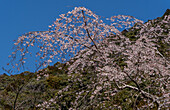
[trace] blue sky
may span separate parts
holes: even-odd
[[[8,62],[9,61],[8,56],[12,52],[13,40],[17,40],[18,36],[31,31],[41,31],[46,30],[48,29],[48,25],[52,24],[55,19],[61,14],[66,13],[74,8],[74,7],[83,6],[91,10],[97,14],[104,17],[109,17],[115,15],[121,14],[126,15],[130,15],[142,20],[146,22],[149,19],[154,19],[154,18],[162,16],[166,9],[170,8],[170,0],[0,0],[0,55],[0,73],[4,73],[4,72],[1,68],[7,66],[5,66]]]

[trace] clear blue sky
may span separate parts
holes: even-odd
[[[154,18],[162,16],[166,9],[170,8],[170,0],[0,0],[0,55],[0,73],[4,73],[4,72],[1,68],[7,64],[9,60],[8,59],[8,55],[12,53],[13,40],[16,40],[18,36],[30,31],[37,31],[46,30],[48,29],[48,25],[52,24],[55,19],[61,14],[66,13],[70,10],[72,10],[74,7],[83,6],[93,11],[97,14],[104,17],[109,17],[115,15],[121,14],[126,15],[130,15],[135,17],[144,21],[146,21],[149,19],[154,19]]]

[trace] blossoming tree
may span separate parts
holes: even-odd
[[[87,109],[91,107],[107,108],[104,102],[100,98],[104,90],[104,98],[111,102],[111,98],[120,90],[127,89],[133,90],[133,92],[129,93],[129,97],[134,97],[133,100],[126,101],[129,103],[133,102],[133,109],[148,108],[152,108],[156,107],[159,109],[167,107],[168,103],[168,90],[167,92],[168,84],[169,60],[159,50],[159,46],[156,38],[160,36],[164,36],[162,40],[167,44],[170,38],[169,34],[163,35],[163,29],[158,25],[154,28],[150,25],[154,22],[160,22],[158,21],[153,21],[143,24],[143,22],[131,16],[119,15],[106,19],[110,22],[108,24],[104,23],[103,19],[89,10],[83,7],[76,7],[74,10],[70,11],[66,14],[61,14],[52,25],[50,25],[48,31],[36,31],[27,33],[19,37],[15,44],[15,49],[11,56],[12,59],[10,63],[14,68],[18,68],[18,70],[23,66],[27,58],[30,58],[26,56],[32,54],[30,49],[37,46],[38,50],[36,54],[37,71],[41,66],[45,67],[51,63],[55,58],[69,66],[67,74],[71,76],[69,81],[83,83],[82,74],[89,72],[94,76],[90,78],[91,83],[85,85],[86,91],[81,88],[77,91],[75,91],[76,97],[71,103],[70,109]],[[63,92],[73,88],[72,85],[68,85],[63,89],[59,91],[57,96],[50,100],[41,104],[37,105],[37,107],[48,108],[53,107],[54,103],[60,103],[59,101],[64,97]],[[120,28],[129,28],[133,26],[130,31],[137,30],[133,40],[126,35],[120,32]],[[163,23],[166,27],[170,20],[169,15],[168,15],[163,18]],[[144,104],[141,106],[137,106],[139,96],[141,98]],[[115,108],[123,108],[116,104],[115,104]],[[62,103],[58,105],[61,107]]]

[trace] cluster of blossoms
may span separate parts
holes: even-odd
[[[154,105],[155,102],[158,106],[158,108],[164,107],[168,105],[167,97],[168,91],[164,88],[168,86],[167,82],[169,73],[169,61],[159,52],[158,48],[158,44],[154,43],[156,42],[156,37],[163,36],[163,42],[168,43],[170,38],[169,31],[167,35],[163,35],[164,31],[160,25],[165,25],[166,28],[169,29],[169,16],[165,16],[162,21],[153,28],[152,24],[158,21],[151,21],[144,24],[139,20],[135,18],[130,16],[126,16],[122,15],[114,16],[106,20],[110,20],[110,25],[103,22],[100,17],[95,14],[90,10],[83,7],[76,7],[74,10],[70,11],[66,14],[61,14],[59,18],[49,27],[49,31],[45,31],[31,32],[19,37],[15,45],[16,45],[15,50],[11,56],[13,61],[16,57],[18,51],[20,52],[21,58],[17,64],[10,63],[14,66],[22,66],[26,58],[26,54],[31,54],[29,47],[37,46],[39,50],[36,52],[37,60],[39,66],[46,66],[50,63],[55,59],[65,62],[69,59],[71,60],[67,62],[68,68],[68,73],[71,77],[69,80],[73,82],[83,82],[81,72],[89,71],[95,74],[95,78],[91,78],[91,83],[87,87],[87,91],[81,90],[76,92],[77,95],[75,100],[71,103],[73,108],[71,109],[76,109],[89,93],[91,93],[91,97],[86,102],[90,105],[95,104],[93,105],[100,106],[96,103],[102,103],[100,100],[96,101],[98,96],[103,95],[99,92],[102,90],[105,90],[105,96],[104,98],[109,100],[108,93],[112,96],[120,89],[128,88],[139,92],[138,96],[141,94],[145,97],[151,100],[146,100],[148,105]],[[138,35],[135,35],[136,40],[132,41],[121,33],[118,28],[128,28],[135,24],[137,23],[136,27],[134,26],[131,30],[139,29]],[[38,105],[37,107],[48,108],[52,107],[53,103],[59,103],[59,99],[62,99],[63,95],[61,94],[65,91],[68,91],[71,86],[68,86],[58,92],[59,95],[47,102]],[[145,87],[141,87],[142,83],[149,81],[151,82]],[[153,94],[149,92],[154,89],[160,92]],[[136,86],[129,85],[128,83],[129,81],[133,82]],[[117,89],[112,88],[113,81],[117,88]],[[79,77],[73,74],[74,73],[79,74]],[[158,85],[152,88],[152,84]],[[157,96],[159,93],[163,94],[159,97]],[[88,94],[84,96],[82,94]],[[144,105],[143,108],[147,108]]]
[[[104,38],[110,35],[110,33],[115,33],[117,34],[121,32],[114,26],[111,26],[104,23],[103,22],[99,17],[90,10],[87,9],[83,7],[76,7],[74,10],[70,11],[66,14],[61,14],[59,19],[58,17],[55,22],[50,27],[49,31],[42,31],[30,32],[20,36],[15,44],[15,51],[10,56],[12,59],[10,64],[15,68],[17,66],[18,70],[23,66],[28,56],[28,55],[33,56],[33,54],[30,49],[33,49],[30,47],[37,47],[35,55],[36,55],[36,59],[37,67],[41,66],[45,67],[55,59],[57,59],[60,61],[66,61],[70,58],[74,56],[78,51],[84,49],[84,48],[88,48],[94,44],[97,48],[97,43],[101,42]],[[134,23],[140,20],[134,19]],[[114,15],[115,19],[119,19],[119,15],[117,18]],[[127,19],[125,18],[129,16],[124,17],[120,19]],[[113,17],[112,19],[109,21],[113,21]],[[14,59],[18,59],[15,62]],[[21,58],[19,57],[17,56],[21,56]],[[126,23],[125,20],[124,23]]]
[[[124,25],[124,28],[129,28],[133,26],[134,24],[138,23],[142,23],[143,25],[143,21],[140,20],[135,18],[132,16],[122,15],[120,15],[116,16],[112,16],[109,20],[109,18],[106,19],[111,21],[111,26],[118,27],[119,28],[123,28]]]

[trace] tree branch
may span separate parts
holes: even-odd
[[[89,39],[90,38],[94,45],[97,50],[98,50],[98,48],[95,42],[91,37],[87,28],[86,31],[88,35]],[[84,11],[82,9],[83,18],[85,25],[86,26],[87,26],[86,19],[85,21]]]

